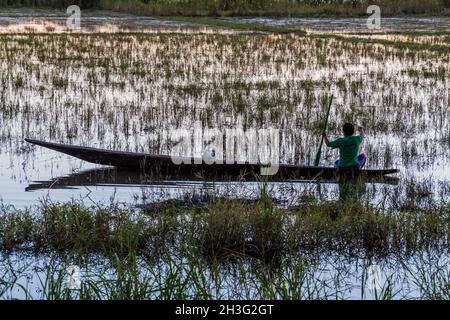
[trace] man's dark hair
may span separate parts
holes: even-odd
[[[343,131],[345,136],[350,136],[354,134],[355,130],[355,128],[353,124],[349,123],[345,123],[343,126]]]

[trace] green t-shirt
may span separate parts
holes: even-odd
[[[339,147],[340,159],[340,167],[350,167],[359,165],[358,160],[359,147],[363,140],[363,136],[357,136],[351,135],[353,136],[346,136],[338,138],[335,140],[330,142],[330,147],[334,149]]]

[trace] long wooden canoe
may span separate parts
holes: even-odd
[[[246,180],[246,177],[253,179],[259,175],[264,165],[258,164],[240,163],[208,164],[199,159],[165,156],[167,155],[155,155],[144,153],[117,151],[96,148],[54,143],[30,139],[25,139],[27,142],[69,155],[92,163],[104,165],[143,171],[147,174],[156,174],[167,177],[180,175],[184,176],[201,177],[205,179],[213,179],[217,176],[222,176],[238,177],[242,180]],[[379,178],[386,175],[398,173],[398,169],[370,169],[358,170],[338,169],[334,167],[308,166],[300,166],[284,164],[280,164],[277,174],[273,176],[269,176],[269,180],[308,179],[318,180],[322,179],[355,178],[361,177],[365,179]]]

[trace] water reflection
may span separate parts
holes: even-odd
[[[337,184],[339,184],[339,200],[344,201],[354,201],[359,202],[363,196],[366,190],[366,184],[362,181],[356,179],[352,181],[341,181]]]
[[[450,28],[450,18],[446,17],[383,17],[383,22],[381,26],[381,30],[368,29],[367,24],[367,18],[279,18],[275,18],[260,17],[256,18],[228,18],[243,23],[256,23],[279,26],[282,25],[292,25],[304,27],[314,32],[358,32],[362,33],[367,32],[389,32],[412,31],[418,32],[435,31],[448,31]]]
[[[67,287],[67,268],[76,265],[80,267],[84,298],[99,299],[106,299],[117,293],[122,283],[123,274],[131,276],[125,280],[140,290],[140,299],[174,299],[169,294],[179,294],[178,298],[189,299],[202,298],[207,291],[210,299],[403,299],[449,299],[448,281],[450,273],[448,256],[435,252],[418,254],[403,260],[393,257],[388,259],[376,260],[369,258],[350,259],[339,255],[326,254],[313,256],[299,255],[287,259],[276,269],[253,260],[229,260],[226,264],[212,265],[201,262],[192,267],[184,258],[174,257],[168,261],[160,260],[137,259],[135,270],[124,261],[91,256],[83,259],[79,257],[46,255],[34,255],[26,253],[15,252],[8,254],[0,253],[0,270],[2,278],[0,285],[0,300],[9,299],[79,299],[80,292]],[[197,278],[185,277],[191,273],[195,276],[200,274],[215,290],[203,287],[203,282],[194,283]],[[187,286],[173,287],[174,279]],[[136,300],[136,296],[130,295],[121,298]],[[171,293],[166,289],[174,287],[175,293]]]
[[[218,175],[211,176],[184,174],[180,173],[168,175],[147,174],[138,170],[133,170],[118,168],[106,167],[108,168],[96,168],[73,173],[68,175],[64,175],[44,181],[34,181],[25,188],[25,191],[34,191],[44,189],[74,189],[87,186],[103,186],[116,187],[123,186],[134,187],[157,186],[179,186],[184,182],[189,183],[193,182],[210,183],[212,184],[216,182],[223,183],[237,183],[263,182],[257,176],[251,175],[245,176],[244,180],[242,176]],[[340,181],[336,179],[311,180],[305,179],[272,179],[266,183],[286,182],[293,184],[311,184],[309,183],[339,184],[339,189],[341,194],[348,193],[349,195],[354,193],[348,190],[367,183],[377,183],[393,185],[397,185],[400,178],[384,176],[386,177],[374,177],[370,179],[358,180],[347,182]],[[348,195],[342,195],[347,199]],[[345,186],[343,191],[341,185]]]

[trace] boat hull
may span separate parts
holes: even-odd
[[[247,178],[253,179],[257,176],[261,176],[261,171],[265,166],[259,164],[239,163],[209,164],[200,159],[154,155],[143,153],[116,151],[87,147],[54,143],[30,139],[25,139],[27,142],[69,155],[92,163],[134,170],[139,170],[151,175],[168,176],[185,176],[202,177],[206,179],[213,179],[218,176],[222,177],[227,176],[238,177],[244,180]],[[339,178],[350,179],[361,177],[368,179],[373,178],[379,178],[389,174],[397,173],[398,169],[369,169],[361,170],[339,169],[332,167],[310,166],[300,166],[279,164],[277,173],[269,178],[278,180],[301,179],[335,179]]]

